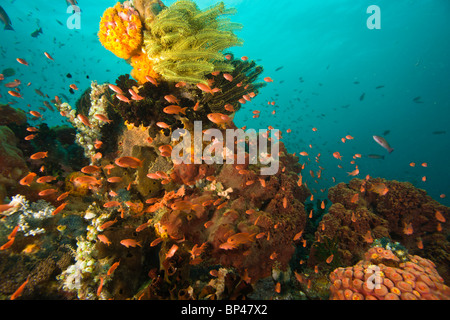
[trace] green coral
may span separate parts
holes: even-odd
[[[154,20],[146,19],[146,29],[144,36],[144,50],[154,64],[154,70],[162,76],[165,80],[177,82],[181,81],[194,84],[202,82],[207,84],[205,75],[214,71],[232,72],[234,68],[232,64],[225,62],[223,54],[223,50],[233,46],[239,46],[243,44],[242,40],[237,38],[233,31],[242,27],[222,16],[236,13],[234,9],[226,9],[223,1],[202,11],[192,0],[180,0],[160,12]]]

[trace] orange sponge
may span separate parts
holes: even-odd
[[[103,15],[100,24],[100,29],[98,34],[100,41],[104,47],[112,52],[120,58],[128,59],[138,52],[142,44],[142,24],[137,11],[130,7],[124,7],[119,1],[115,6],[106,10]]]
[[[136,55],[131,58],[131,64],[133,68],[131,75],[138,83],[142,84],[149,81],[146,79],[146,75],[156,79],[160,76],[153,70],[153,64],[152,62],[145,53],[141,52],[141,53]]]

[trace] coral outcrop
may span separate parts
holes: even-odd
[[[371,245],[374,240],[386,237],[399,242],[407,248],[411,254],[422,255],[435,263],[439,272],[447,277],[449,273],[450,258],[449,243],[445,236],[449,229],[449,223],[446,218],[450,213],[450,208],[443,206],[426,194],[424,190],[418,189],[408,182],[389,181],[378,178],[372,178],[368,180],[355,179],[351,180],[349,184],[341,183],[329,190],[329,198],[333,204],[324,216],[316,233],[316,241],[320,241],[325,238],[331,239],[337,235],[339,239],[338,253],[344,265],[352,265],[362,258],[364,253]],[[314,265],[319,262],[314,250],[312,249],[309,264]],[[450,280],[446,278],[446,282]]]
[[[344,268],[338,268],[330,274],[330,279],[332,283],[330,287],[331,295],[330,299],[337,300],[446,300],[450,299],[450,288],[444,284],[443,279],[436,270],[436,266],[432,261],[416,255],[407,255],[400,257],[393,251],[382,246],[374,246],[365,253],[364,259],[357,263],[356,265]]]

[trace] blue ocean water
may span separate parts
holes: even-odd
[[[450,141],[449,137],[450,99],[449,81],[450,31],[447,20],[450,3],[444,0],[425,0],[421,1],[345,0],[300,1],[228,0],[224,4],[237,8],[237,14],[231,19],[244,25],[238,36],[245,41],[244,46],[231,49],[236,56],[247,56],[264,67],[264,75],[274,78],[251,103],[245,105],[235,117],[235,124],[260,129],[270,126],[283,130],[283,139],[290,153],[309,152],[309,159],[306,172],[323,167],[322,178],[316,183],[304,173],[309,186],[318,190],[333,186],[332,176],[338,182],[346,182],[353,178],[346,173],[355,170],[355,164],[350,163],[354,154],[361,154],[363,158],[355,160],[360,172],[359,177],[371,176],[410,182],[426,191],[435,199],[450,206]],[[1,4],[11,19],[15,31],[0,30],[0,69],[15,68],[16,75],[6,80],[19,79],[30,86],[21,86],[24,99],[11,98],[4,86],[0,86],[0,103],[17,102],[14,106],[28,111],[43,106],[44,99],[35,92],[37,88],[51,97],[64,95],[72,106],[94,79],[100,83],[114,82],[118,76],[130,72],[131,66],[102,47],[97,37],[98,25],[105,8],[115,5],[115,1],[78,1],[81,11],[80,29],[69,29],[66,22],[70,17],[65,0],[33,1],[2,0]],[[372,15],[366,11],[372,4],[380,8],[381,29],[368,29],[367,20]],[[44,111],[44,120],[52,126],[66,122],[57,112]],[[384,136],[395,151],[390,154],[373,140],[372,135]],[[30,66],[19,65],[15,60],[20,57],[28,61]],[[199,0],[198,5],[203,8],[216,2]],[[30,35],[40,26],[44,32],[36,38]],[[68,90],[72,82],[81,89],[72,94]],[[383,155],[385,159],[370,159],[367,154]],[[254,109],[262,112],[258,119],[252,118]],[[343,143],[340,139],[350,134],[354,138]],[[332,154],[338,151],[342,156],[342,160],[335,159]],[[44,51],[52,55],[54,62],[45,58]],[[317,164],[314,159],[320,152],[320,160]],[[267,105],[268,101],[275,101],[275,106]],[[410,167],[409,162],[416,162],[416,167]],[[163,2],[169,6],[174,0]],[[440,198],[440,194],[447,194],[447,198]]]

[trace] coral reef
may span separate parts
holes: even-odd
[[[13,207],[3,213],[8,216],[2,222],[8,226],[18,226],[18,231],[24,232],[24,236],[34,236],[45,232],[45,230],[42,226],[44,220],[51,217],[55,207],[43,200],[38,200],[40,201],[30,203],[23,195],[15,195],[8,204]]]
[[[67,103],[58,104],[56,105],[61,114],[68,118],[69,120],[77,130],[76,139],[77,144],[83,148],[86,158],[91,159],[97,152],[95,148],[95,142],[100,141],[102,137],[101,130],[102,127],[108,124],[107,117],[108,112],[107,111],[109,100],[108,84],[99,85],[94,80],[91,84],[90,99],[90,104],[86,114],[81,113],[74,109]],[[100,119],[98,115],[105,117]]]
[[[0,126],[0,203],[2,203],[7,195],[6,190],[17,186],[18,184],[18,180],[24,176],[29,170],[26,162],[24,158],[22,150],[17,147],[18,141],[13,131],[6,126]]]
[[[72,126],[50,128],[45,123],[35,124],[35,138],[26,140],[28,126],[24,113],[3,105],[0,120],[0,194],[2,202],[0,225],[0,298],[11,298],[22,283],[26,285],[19,298],[84,299],[329,299],[449,299],[448,279],[449,271],[448,215],[450,211],[410,184],[371,178],[351,180],[348,184],[341,183],[329,190],[328,199],[314,199],[302,179],[303,166],[294,154],[289,154],[277,129],[245,131],[236,127],[232,120],[243,104],[251,103],[265,84],[257,81],[264,69],[251,60],[234,58],[227,48],[243,44],[233,32],[241,27],[230,22],[226,16],[235,13],[221,2],[202,11],[191,0],[179,0],[167,8],[160,0],[135,0],[119,3],[105,11],[100,23],[99,38],[104,47],[132,65],[131,74],[120,76],[114,83],[99,84],[94,81],[73,107],[55,98],[53,104]],[[220,135],[229,139],[228,132],[234,132],[231,143],[224,145]],[[273,173],[267,173],[269,159],[276,165]],[[185,161],[176,161],[176,151]],[[367,287],[374,278],[374,288]]]
[[[344,268],[338,268],[330,274],[330,279],[332,283],[330,287],[331,295],[330,299],[337,300],[446,300],[450,299],[450,288],[444,284],[443,279],[436,270],[436,265],[431,261],[416,255],[397,256],[396,252],[379,246],[374,246],[365,253],[364,259],[357,263],[356,265]]]
[[[324,216],[316,233],[315,241],[321,241],[326,237],[332,239],[336,234],[339,239],[338,253],[344,265],[352,265],[362,258],[364,253],[371,245],[375,239],[388,238],[399,242],[407,248],[411,254],[423,255],[435,263],[440,274],[444,275],[447,284],[450,279],[446,278],[449,273],[448,267],[450,260],[449,243],[445,236],[449,229],[449,222],[445,219],[450,213],[450,209],[440,204],[427,195],[424,190],[418,189],[408,182],[388,181],[384,179],[374,178],[363,180],[354,178],[347,184],[341,183],[330,189],[328,196],[333,204]],[[308,265],[314,265],[320,262],[313,247]],[[384,195],[379,194],[377,186],[382,185],[388,190]]]
[[[6,105],[0,104],[0,126],[3,126],[11,124],[21,125],[27,122],[27,120],[25,112],[19,109],[16,109],[10,106],[11,105]]]

